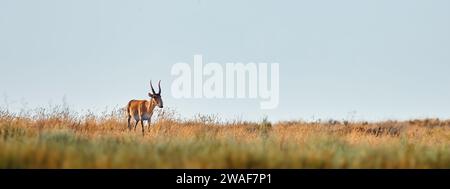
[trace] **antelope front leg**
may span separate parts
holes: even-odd
[[[148,130],[150,133],[151,120],[152,119],[148,119],[148,128],[149,126]]]

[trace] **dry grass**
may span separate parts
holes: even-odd
[[[400,122],[392,121],[376,123],[355,123],[332,121],[322,123],[304,122],[283,122],[272,124],[265,120],[259,123],[242,122],[238,121],[227,123],[219,122],[217,116],[198,116],[192,120],[184,120],[174,119],[172,112],[165,112],[146,133],[143,138],[140,129],[129,132],[126,127],[126,121],[121,113],[113,113],[100,117],[90,115],[78,116],[65,109],[56,109],[50,111],[42,110],[32,113],[17,115],[4,111],[0,111],[0,168],[450,168],[450,121],[442,121],[434,119]]]

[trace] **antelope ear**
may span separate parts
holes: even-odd
[[[154,95],[152,93],[148,93],[149,97],[152,97],[153,99]]]

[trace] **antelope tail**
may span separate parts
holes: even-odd
[[[130,101],[127,105],[127,106],[122,108],[122,109],[127,116],[129,116],[130,112],[130,108],[132,101]]]

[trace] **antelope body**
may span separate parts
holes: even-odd
[[[142,128],[142,133],[144,136],[144,121],[147,121],[149,127],[151,123],[151,118],[153,114],[154,109],[157,105],[159,108],[163,108],[163,102],[161,97],[161,93],[160,80],[158,84],[159,91],[157,94],[153,88],[151,81],[150,80],[150,84],[152,92],[148,93],[150,100],[133,100],[129,101],[127,108],[128,122],[128,129],[131,130],[131,118],[134,118],[135,122],[134,130],[137,126],[140,121]]]

